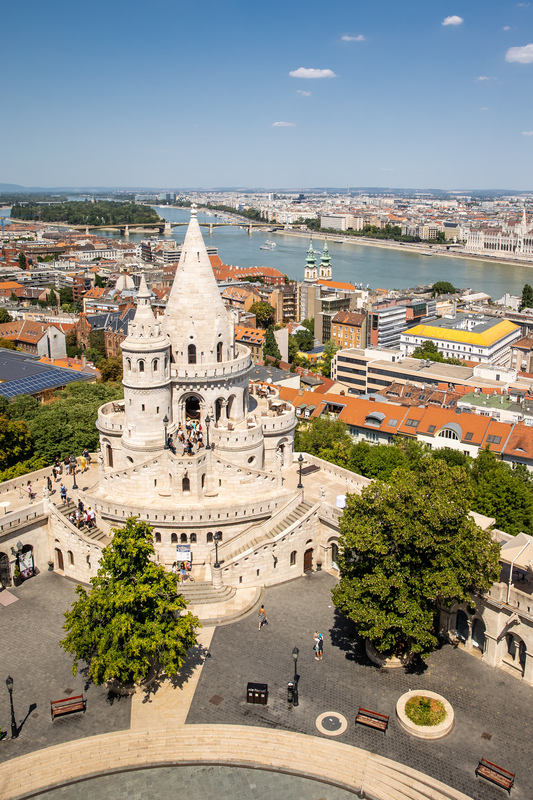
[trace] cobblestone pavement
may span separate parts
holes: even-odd
[[[152,800],[156,797],[166,800],[182,800],[186,797],[190,800],[271,800],[276,797],[285,800],[353,800],[354,793],[335,787],[299,777],[262,770],[216,766],[196,766],[192,767],[159,767],[103,776],[37,795],[40,800]]]
[[[112,699],[104,688],[89,685],[82,674],[72,676],[72,660],[58,645],[63,635],[64,613],[76,598],[75,591],[76,583],[54,573],[43,572],[16,588],[11,587],[9,591],[20,599],[6,607],[0,607],[0,727],[9,736],[0,743],[0,760],[2,761],[62,742],[107,732],[130,728],[131,698]],[[79,713],[51,722],[49,701],[83,693],[87,699],[87,714]],[[9,674],[13,679],[13,698],[17,725],[20,729],[19,737],[12,741],[10,737],[10,712],[9,695],[4,682]]]
[[[474,769],[482,756],[517,774],[513,797],[517,800],[531,800],[533,796],[533,688],[472,656],[447,644],[427,659],[427,669],[409,674],[402,670],[380,670],[370,664],[360,643],[355,642],[350,625],[336,613],[329,595],[335,579],[325,573],[316,573],[266,590],[265,604],[269,624],[259,632],[256,613],[232,624],[216,629],[186,723],[244,724],[286,729],[321,736],[315,725],[318,715],[327,711],[340,712],[348,719],[348,729],[337,739],[392,759],[428,774],[478,800],[495,800],[505,795],[502,790],[474,776]],[[415,739],[401,729],[395,717],[395,703],[405,691],[418,688],[436,691],[449,699],[455,711],[455,727],[447,737],[433,742]],[[391,716],[387,734],[354,724],[359,705]],[[292,650],[299,647],[299,707],[293,708],[287,704],[287,682],[293,674]],[[268,706],[246,704],[246,689],[248,681],[267,683],[269,690]],[[319,630],[325,637],[323,662],[315,661],[312,644],[314,630]]]

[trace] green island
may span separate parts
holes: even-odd
[[[409,700],[405,706],[405,712],[408,718],[415,724],[421,726],[434,726],[440,724],[446,718],[446,712],[443,703],[436,699],[420,695],[416,695]]]
[[[74,225],[135,225],[162,221],[156,211],[149,206],[139,205],[132,202],[100,201],[95,202],[87,201],[67,201],[49,205],[32,203],[15,203],[11,209],[11,217],[20,220],[39,220],[43,222],[62,222]]]

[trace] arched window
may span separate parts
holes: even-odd
[[[145,368],[145,364],[143,360],[140,360],[138,364],[138,369],[140,373],[143,373]]]
[[[171,536],[171,543],[175,544],[176,543],[178,542],[178,538],[176,533],[172,533]]]
[[[196,543],[197,541],[197,536],[195,533],[191,533],[190,538],[190,542],[192,543]]]
[[[190,490],[190,480],[186,475],[182,480],[182,491],[185,492],[189,492]]]
[[[213,534],[212,532],[208,532],[207,535],[207,540],[206,538],[207,543],[212,543],[213,541]]]
[[[223,535],[221,531],[218,531],[217,533],[218,537],[218,541],[221,542],[223,538]]]
[[[222,362],[222,352],[223,346],[222,342],[218,342],[217,345],[217,362]]]
[[[201,483],[202,490],[205,486],[205,474],[206,473],[202,474]]]
[[[187,535],[184,533],[183,532],[180,536],[180,539],[181,543],[186,543],[187,541]]]
[[[106,444],[106,449],[107,463],[108,467],[113,467],[113,452],[112,448],[110,444]]]
[[[131,360],[129,357],[127,360],[126,358],[126,363],[127,371],[131,371]]]
[[[153,372],[157,372],[158,370],[159,359],[154,359],[152,363],[152,368]]]
[[[157,532],[154,534],[155,542],[157,543],[161,543],[161,533]]]
[[[290,566],[294,566],[296,563],[297,551],[292,551],[290,555]]]
[[[188,346],[188,363],[191,364],[195,364],[197,363],[196,354],[196,347],[193,343]]]
[[[69,565],[74,565],[74,557],[72,551],[69,550],[67,554],[68,556],[68,561]]]

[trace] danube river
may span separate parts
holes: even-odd
[[[459,288],[486,292],[496,301],[506,292],[520,295],[525,282],[533,283],[533,271],[529,268],[511,264],[435,255],[430,256],[358,243],[335,243],[329,239],[328,246],[332,260],[333,280],[368,285],[372,288],[396,289],[432,283],[438,280],[447,280]],[[292,278],[302,280],[309,241],[305,238],[279,233],[254,232],[250,237],[247,230],[238,227],[215,228],[212,235],[203,227],[206,244],[216,246],[221,259],[225,264],[245,267],[266,265],[277,269]],[[190,216],[187,210],[168,207],[154,207],[164,220],[186,222]],[[173,229],[172,234],[165,236],[183,242],[186,226]],[[260,249],[266,238],[276,242],[276,248],[271,251]],[[199,212],[198,217],[200,222],[216,222],[217,218]],[[132,234],[127,238],[131,241],[147,238],[153,234]],[[316,235],[313,240],[315,249],[322,250],[323,241]],[[101,231],[103,236],[121,238],[116,231]],[[0,216],[9,216],[9,209],[0,209]]]

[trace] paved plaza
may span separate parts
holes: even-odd
[[[475,800],[495,800],[504,796],[503,791],[474,777],[474,770],[481,755],[518,774],[512,796],[518,800],[533,798],[533,767],[530,756],[533,737],[533,690],[518,680],[451,646],[444,646],[428,659],[426,667],[414,672],[380,670],[370,664],[346,621],[337,615],[329,597],[335,579],[323,571],[266,590],[264,598],[270,624],[258,632],[257,610],[233,623],[202,631],[204,664],[178,692],[165,684],[149,698],[110,699],[105,689],[86,684],[83,675],[71,676],[71,660],[57,645],[62,636],[63,612],[75,599],[75,584],[53,573],[44,573],[11,591],[19,601],[0,609],[3,672],[0,678],[0,726],[9,733],[9,697],[3,683],[8,674],[13,677],[16,718],[21,731],[18,739],[5,738],[0,744],[0,762],[58,744],[107,733],[153,731],[154,747],[162,730],[190,730],[193,740],[196,725],[254,726],[255,744],[261,728],[305,734],[333,741],[318,730],[314,721],[325,712],[342,713],[348,722],[347,730],[334,740],[391,759],[449,784]],[[87,800],[110,797],[124,798],[171,797],[185,789],[189,800],[223,799],[225,788],[235,786],[234,798],[290,797],[342,800],[341,790],[313,782],[298,784],[296,778],[261,770],[220,772],[207,765],[189,770],[183,765],[111,775],[49,792],[42,797]],[[451,735],[430,743],[413,738],[399,727],[395,717],[395,701],[405,691],[418,688],[434,690],[444,695],[453,705],[457,721]],[[88,701],[87,713],[50,723],[49,701],[84,691]],[[359,705],[391,716],[387,734],[353,724]],[[269,684],[268,706],[246,704],[246,686],[249,681]],[[293,647],[298,647],[299,707],[288,706],[286,684],[293,675]],[[313,631],[319,630],[325,637],[324,661],[314,661]],[[82,741],[77,755],[84,754]]]

